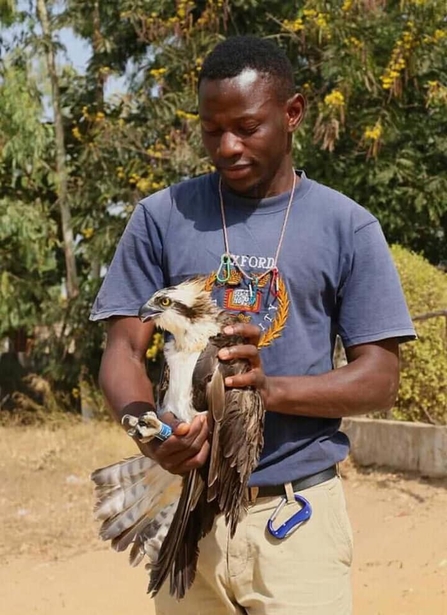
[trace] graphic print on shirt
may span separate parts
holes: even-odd
[[[269,346],[275,339],[280,337],[286,325],[290,305],[290,301],[284,280],[278,272],[270,271],[268,264],[270,259],[263,257],[243,257],[235,255],[233,259],[237,263],[243,259],[258,266],[264,266],[264,271],[243,270],[255,280],[255,284],[251,283],[233,263],[227,282],[218,282],[218,271],[213,271],[207,278],[206,289],[213,292],[213,296],[219,306],[238,315],[239,319],[243,322],[251,322],[259,326],[262,332],[259,348]]]

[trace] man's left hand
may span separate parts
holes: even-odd
[[[247,343],[226,347],[219,351],[218,356],[222,361],[240,359],[247,360],[252,368],[245,373],[232,376],[225,379],[225,385],[229,387],[241,388],[248,387],[252,387],[260,390],[265,404],[267,399],[269,382],[268,378],[264,372],[258,346],[261,335],[261,331],[259,327],[252,324],[238,323],[224,328],[223,333],[227,335],[235,335],[240,336],[247,340]]]

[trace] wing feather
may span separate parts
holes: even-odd
[[[197,470],[193,470],[184,477],[182,491],[178,506],[166,537],[161,547],[159,557],[152,569],[148,590],[154,597],[168,577],[173,574],[177,576],[179,572],[186,576],[185,582],[187,588],[192,582],[188,569],[190,560],[196,561],[198,556],[197,541],[193,544],[191,540],[186,540],[191,530],[188,526],[191,518],[190,514],[196,505],[204,487],[204,481]],[[171,591],[179,598],[183,597],[183,583],[173,583],[171,578]]]
[[[95,484],[95,491],[97,498],[95,509],[95,517],[102,522],[100,529],[100,535],[103,540],[111,540],[113,548],[119,551],[125,550],[130,544],[149,523],[155,517],[166,507],[174,503],[179,499],[181,487],[181,478],[164,470],[152,460],[142,455],[138,455],[131,458],[95,471],[91,477]]]

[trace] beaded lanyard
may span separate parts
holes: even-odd
[[[219,176],[219,183],[218,187],[223,231],[225,252],[222,254],[219,268],[216,277],[217,281],[224,284],[229,281],[231,274],[231,267],[234,266],[248,282],[249,294],[249,305],[252,306],[256,303],[257,292],[259,283],[263,278],[271,273],[272,275],[269,292],[276,298],[279,293],[278,269],[277,264],[284,237],[287,223],[295,191],[297,180],[297,176],[294,172],[294,177],[293,184],[284,219],[272,267],[260,275],[250,275],[238,264],[229,250],[229,243],[222,189],[222,180]]]

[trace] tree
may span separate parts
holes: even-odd
[[[378,215],[389,240],[422,253],[435,264],[447,259],[447,64],[446,1],[440,0],[306,0],[297,4],[271,0],[93,0],[63,0],[56,7],[48,0],[38,0],[13,16],[10,5],[2,16],[26,24],[23,34],[2,55],[21,76],[17,83],[4,72],[0,86],[0,180],[0,227],[11,230],[0,237],[0,258],[9,286],[5,312],[15,326],[27,326],[36,319],[58,332],[57,343],[51,345],[53,379],[74,382],[82,367],[95,374],[101,350],[101,329],[88,323],[88,311],[100,284],[100,273],[110,260],[125,224],[139,199],[176,181],[212,169],[201,144],[197,107],[197,78],[204,57],[214,44],[226,36],[248,33],[271,37],[286,50],[294,66],[297,83],[309,101],[307,117],[295,140],[294,161],[312,177],[346,193]],[[85,72],[78,72],[57,59],[59,28],[71,27],[93,50]],[[44,122],[42,99],[47,83],[30,58],[45,59],[52,87],[53,120]],[[107,95],[107,83],[114,78],[127,80],[122,94]],[[15,248],[29,266],[17,272],[18,263],[5,255]],[[69,369],[64,362],[69,348],[76,348]],[[65,278],[70,301],[59,295]],[[19,104],[7,103],[6,92],[11,100],[18,95]],[[26,217],[27,223],[21,231],[17,222]],[[45,232],[53,239],[47,246],[44,239]],[[22,83],[19,95],[12,91]],[[29,169],[29,152],[34,163]]]
[[[44,46],[48,73],[51,84],[51,99],[54,117],[56,156],[56,189],[60,211],[65,259],[67,295],[69,299],[76,297],[79,292],[76,264],[74,250],[74,241],[68,190],[68,181],[67,158],[65,146],[65,139],[60,96],[59,80],[56,66],[55,53],[47,4],[45,0],[37,0],[36,9],[37,17],[42,29],[42,42]]]

